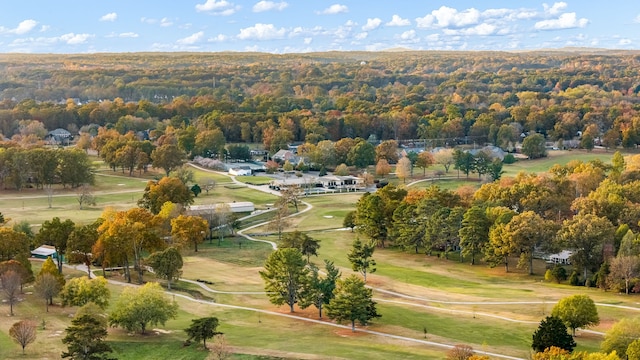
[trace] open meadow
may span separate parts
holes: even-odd
[[[195,345],[182,347],[190,320],[205,316],[216,316],[234,359],[442,359],[450,345],[467,344],[479,351],[520,359],[529,359],[532,333],[560,298],[574,294],[587,294],[597,303],[601,321],[591,332],[578,331],[577,350],[598,351],[604,332],[619,319],[640,315],[640,297],[544,281],[545,262],[536,262],[533,277],[515,267],[518,259],[510,259],[512,271],[506,274],[502,267],[491,268],[481,262],[473,266],[459,262],[454,255],[450,259],[401,251],[394,248],[376,249],[377,271],[366,277],[382,317],[353,333],[349,327],[339,326],[325,318],[319,320],[316,308],[298,309],[291,315],[287,306],[278,307],[269,303],[259,271],[272,249],[268,243],[251,241],[243,236],[227,236],[220,242],[216,239],[202,243],[198,252],[186,251],[182,278],[186,280],[206,280],[209,284],[179,281],[168,295],[180,305],[179,316],[144,336],[128,334],[122,329],[111,328],[107,339],[118,359],[213,359],[212,355]],[[147,178],[130,177],[102,169],[96,179],[97,205],[80,211],[73,191],[62,189],[54,194],[51,209],[45,193],[31,189],[22,193],[0,193],[0,211],[13,222],[25,220],[35,226],[55,216],[83,223],[96,219],[107,205],[122,209],[133,207],[143,192]],[[0,306],[0,359],[56,359],[65,348],[61,341],[75,308],[51,307],[49,313],[44,313],[44,303],[33,294],[33,289],[27,286],[12,318],[7,305]],[[333,261],[345,277],[353,273],[346,255],[358,234],[343,227],[343,219],[349,211],[354,210],[361,193],[305,196],[300,210],[309,209],[291,217],[286,231],[299,230],[320,241],[318,256],[310,260],[321,267],[324,259]],[[215,180],[215,188],[197,197],[196,204],[238,201],[253,201],[258,209],[264,209],[275,201],[276,196],[247,187],[225,186],[234,184],[228,176],[194,169],[196,182]],[[549,158],[505,165],[505,177],[521,171],[543,172],[554,164],[579,159],[586,161],[596,158],[608,163],[612,153],[554,152]],[[40,324],[37,342],[27,347],[23,357],[20,347],[9,338],[8,329],[12,323],[22,319],[31,319]],[[277,236],[264,225],[247,230],[244,234],[262,240],[277,242]],[[121,291],[124,279],[118,275],[111,275],[112,304]],[[452,189],[469,183],[462,179],[438,180],[434,184]],[[267,212],[257,220],[242,221],[241,229],[270,219]],[[66,267],[65,277],[83,276],[82,272]],[[411,187],[425,187],[431,185],[430,181],[416,183]],[[145,281],[156,281],[152,274],[145,274]],[[33,261],[36,274],[41,262]]]

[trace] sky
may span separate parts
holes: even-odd
[[[46,53],[169,52],[188,51],[192,52],[253,51],[276,53],[297,53],[323,51],[375,51],[400,48],[419,50],[493,50],[504,51],[575,47],[618,49],[640,49],[640,0],[578,0],[550,2],[523,0],[443,0],[438,2],[427,0],[195,0],[116,0],[104,1],[56,0],[7,0],[0,12],[0,53]]]

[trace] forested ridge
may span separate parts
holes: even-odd
[[[553,140],[574,138],[578,131],[588,131],[595,139],[602,137],[610,145],[635,146],[638,138],[635,121],[640,80],[638,72],[639,56],[632,52],[586,54],[552,51],[524,53],[488,52],[339,52],[279,55],[254,53],[151,53],[72,55],[39,55],[5,54],[0,57],[0,132],[8,138],[18,133],[20,120],[38,120],[48,129],[114,124],[127,114],[143,120],[168,121],[177,127],[201,121],[221,129],[229,142],[262,142],[269,120],[278,128],[289,128],[292,141],[338,140],[344,137],[355,137],[399,140],[421,138],[441,139],[442,143],[464,138],[478,143],[491,142],[499,145],[498,130],[503,125],[516,125],[515,130],[540,132]]]

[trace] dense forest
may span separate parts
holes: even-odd
[[[633,52],[609,52],[589,53],[552,51],[524,53],[488,52],[340,52],[279,55],[254,53],[153,53],[69,55],[0,54],[0,134],[17,141],[33,141],[45,131],[63,127],[75,135],[80,131],[95,135],[99,126],[114,128],[120,132],[174,129],[221,130],[226,142],[258,142],[274,153],[286,142],[309,142],[315,144],[323,140],[337,141],[346,137],[367,139],[408,141],[425,138],[433,146],[466,143],[492,143],[509,150],[523,133],[540,132],[550,141],[571,140],[586,135],[588,145],[635,147],[640,141],[638,93],[640,89],[639,55]]]

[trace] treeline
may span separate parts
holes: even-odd
[[[60,184],[64,187],[76,188],[84,184],[93,184],[94,180],[93,165],[87,154],[83,150],[76,149],[24,148],[15,146],[0,147],[0,188],[12,188],[18,191],[26,187],[49,188],[55,184]]]
[[[491,143],[512,150],[522,133],[540,133],[549,141],[581,139],[583,148],[594,145],[634,147],[640,142],[638,57],[631,53],[589,55],[564,53],[546,54],[408,52],[404,53],[357,53],[286,55],[237,54],[112,54],[86,56],[3,55],[0,93],[0,132],[6,137],[23,139],[33,132],[32,122],[38,121],[46,131],[64,127],[75,134],[79,131],[95,135],[99,126],[114,128],[120,132],[157,130],[156,139],[167,128],[221,131],[226,142],[257,142],[273,153],[279,149],[281,141],[318,143],[323,140],[337,141],[346,137],[379,140],[395,139],[401,142],[422,139],[432,146]]]
[[[424,190],[408,190],[388,185],[374,193],[367,193],[359,200],[354,215],[347,217],[352,226],[382,247],[390,244],[412,252],[430,254],[435,251],[447,258],[452,251],[459,252],[461,258],[474,264],[480,259],[492,266],[501,265],[509,272],[510,258],[519,258],[518,267],[523,267],[533,274],[533,258],[566,250],[573,251],[569,259],[575,271],[571,283],[640,292],[637,279],[640,274],[640,243],[638,239],[640,211],[640,156],[634,155],[626,159],[617,151],[610,166],[597,160],[588,162],[573,161],[566,165],[555,165],[547,173],[533,174],[520,173],[514,178],[506,178],[483,185],[475,192],[463,187],[455,192],[434,186]],[[557,281],[566,280],[566,276],[555,273]]]

